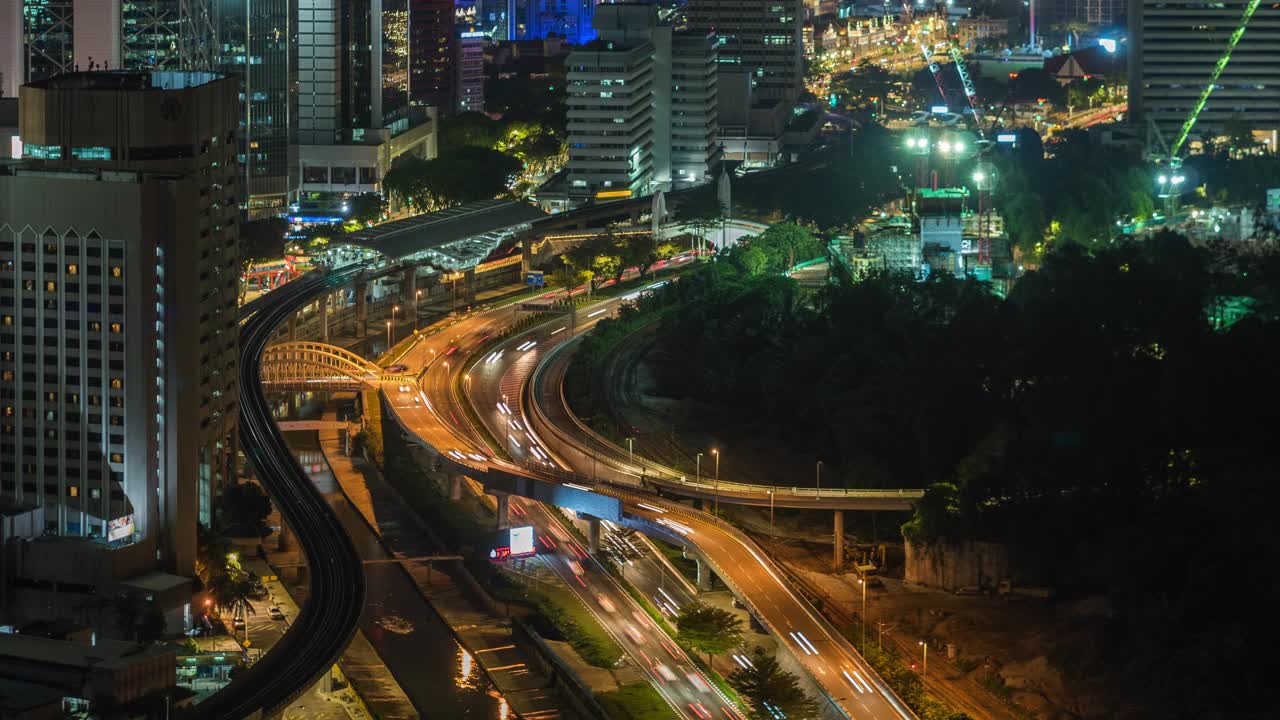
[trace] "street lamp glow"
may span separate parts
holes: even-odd
[[[954,150],[958,153],[963,152],[965,145],[961,142],[957,141],[954,145]]]
[[[1179,175],[1172,177],[1172,182],[1175,184],[1180,184],[1185,180],[1184,176]]]
[[[1160,175],[1158,178],[1158,182],[1163,185],[1167,183],[1168,182],[1168,178],[1164,175]]]
[[[982,171],[978,171],[974,173],[973,178],[977,183],[981,183],[985,180],[985,175]]]
[[[940,142],[939,146],[942,152],[949,153],[951,149],[951,142],[944,140]]]

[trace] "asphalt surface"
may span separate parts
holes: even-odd
[[[292,529],[310,562],[310,597],[277,645],[238,679],[180,716],[224,720],[247,717],[260,710],[267,714],[282,708],[312,685],[340,656],[352,637],[364,603],[364,576],[360,558],[344,529],[293,456],[277,428],[259,381],[259,358],[278,325],[319,294],[349,282],[362,269],[357,267],[329,274],[311,273],[242,308],[240,373],[241,403],[240,430],[242,447],[255,466],[261,482]]]

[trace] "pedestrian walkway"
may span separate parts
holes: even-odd
[[[552,679],[531,656],[530,652],[513,641],[511,625],[505,607],[486,607],[476,596],[482,592],[479,588],[465,588],[453,576],[422,562],[404,562],[403,566],[421,592],[459,638],[469,658],[481,668],[504,697],[513,712],[522,717],[544,719],[568,717],[564,709],[568,705],[552,685]],[[369,523],[389,551],[402,557],[418,557],[436,554],[441,546],[431,532],[377,472],[362,459],[347,456],[337,431],[320,431],[321,448],[336,479],[352,505]],[[332,404],[325,409],[324,420],[336,418],[336,408]]]

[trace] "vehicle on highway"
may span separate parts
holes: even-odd
[[[405,372],[409,369],[407,365],[402,363],[398,363],[388,366],[386,369],[387,372],[394,373],[400,373]]]
[[[627,625],[624,629],[625,634],[636,644],[643,644],[644,640],[643,637],[635,627],[631,625]]]
[[[282,609],[278,606],[271,606],[268,611],[269,617],[274,620],[281,621],[285,620],[285,615]]]
[[[245,618],[241,617],[237,617],[233,619],[233,628],[236,630],[244,630],[246,626]]]
[[[676,676],[666,664],[656,664],[654,668],[655,671],[664,682],[672,682],[676,680]]]
[[[597,594],[596,598],[600,605],[606,612],[613,613],[617,612],[616,606],[609,598],[602,594]]]
[[[700,703],[689,703],[689,707],[697,717],[703,720],[711,720],[712,716],[710,712]]]
[[[578,561],[571,559],[567,559],[566,562],[569,567],[574,574],[580,576],[584,575],[584,571],[581,565]]]
[[[692,672],[685,675],[694,687],[701,692],[710,692],[710,688],[707,682],[696,672]]]

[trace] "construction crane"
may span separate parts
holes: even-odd
[[[958,46],[948,37],[949,52],[955,65],[964,89],[965,94],[974,117],[974,124],[980,143],[986,139],[982,127],[982,118],[977,100],[976,91],[968,73],[963,57]]]
[[[1230,36],[1224,52],[1216,62],[1208,82],[1204,87],[1191,111],[1183,123],[1172,144],[1167,144],[1162,134],[1152,118],[1147,118],[1149,130],[1148,155],[1155,163],[1167,166],[1167,173],[1159,175],[1160,195],[1166,202],[1166,217],[1172,218],[1178,192],[1177,187],[1184,179],[1180,172],[1182,161],[1180,153],[1223,72],[1229,63],[1233,52],[1244,34],[1262,0],[1248,0],[1242,18]],[[1153,139],[1158,145],[1160,152],[1152,152]]]

